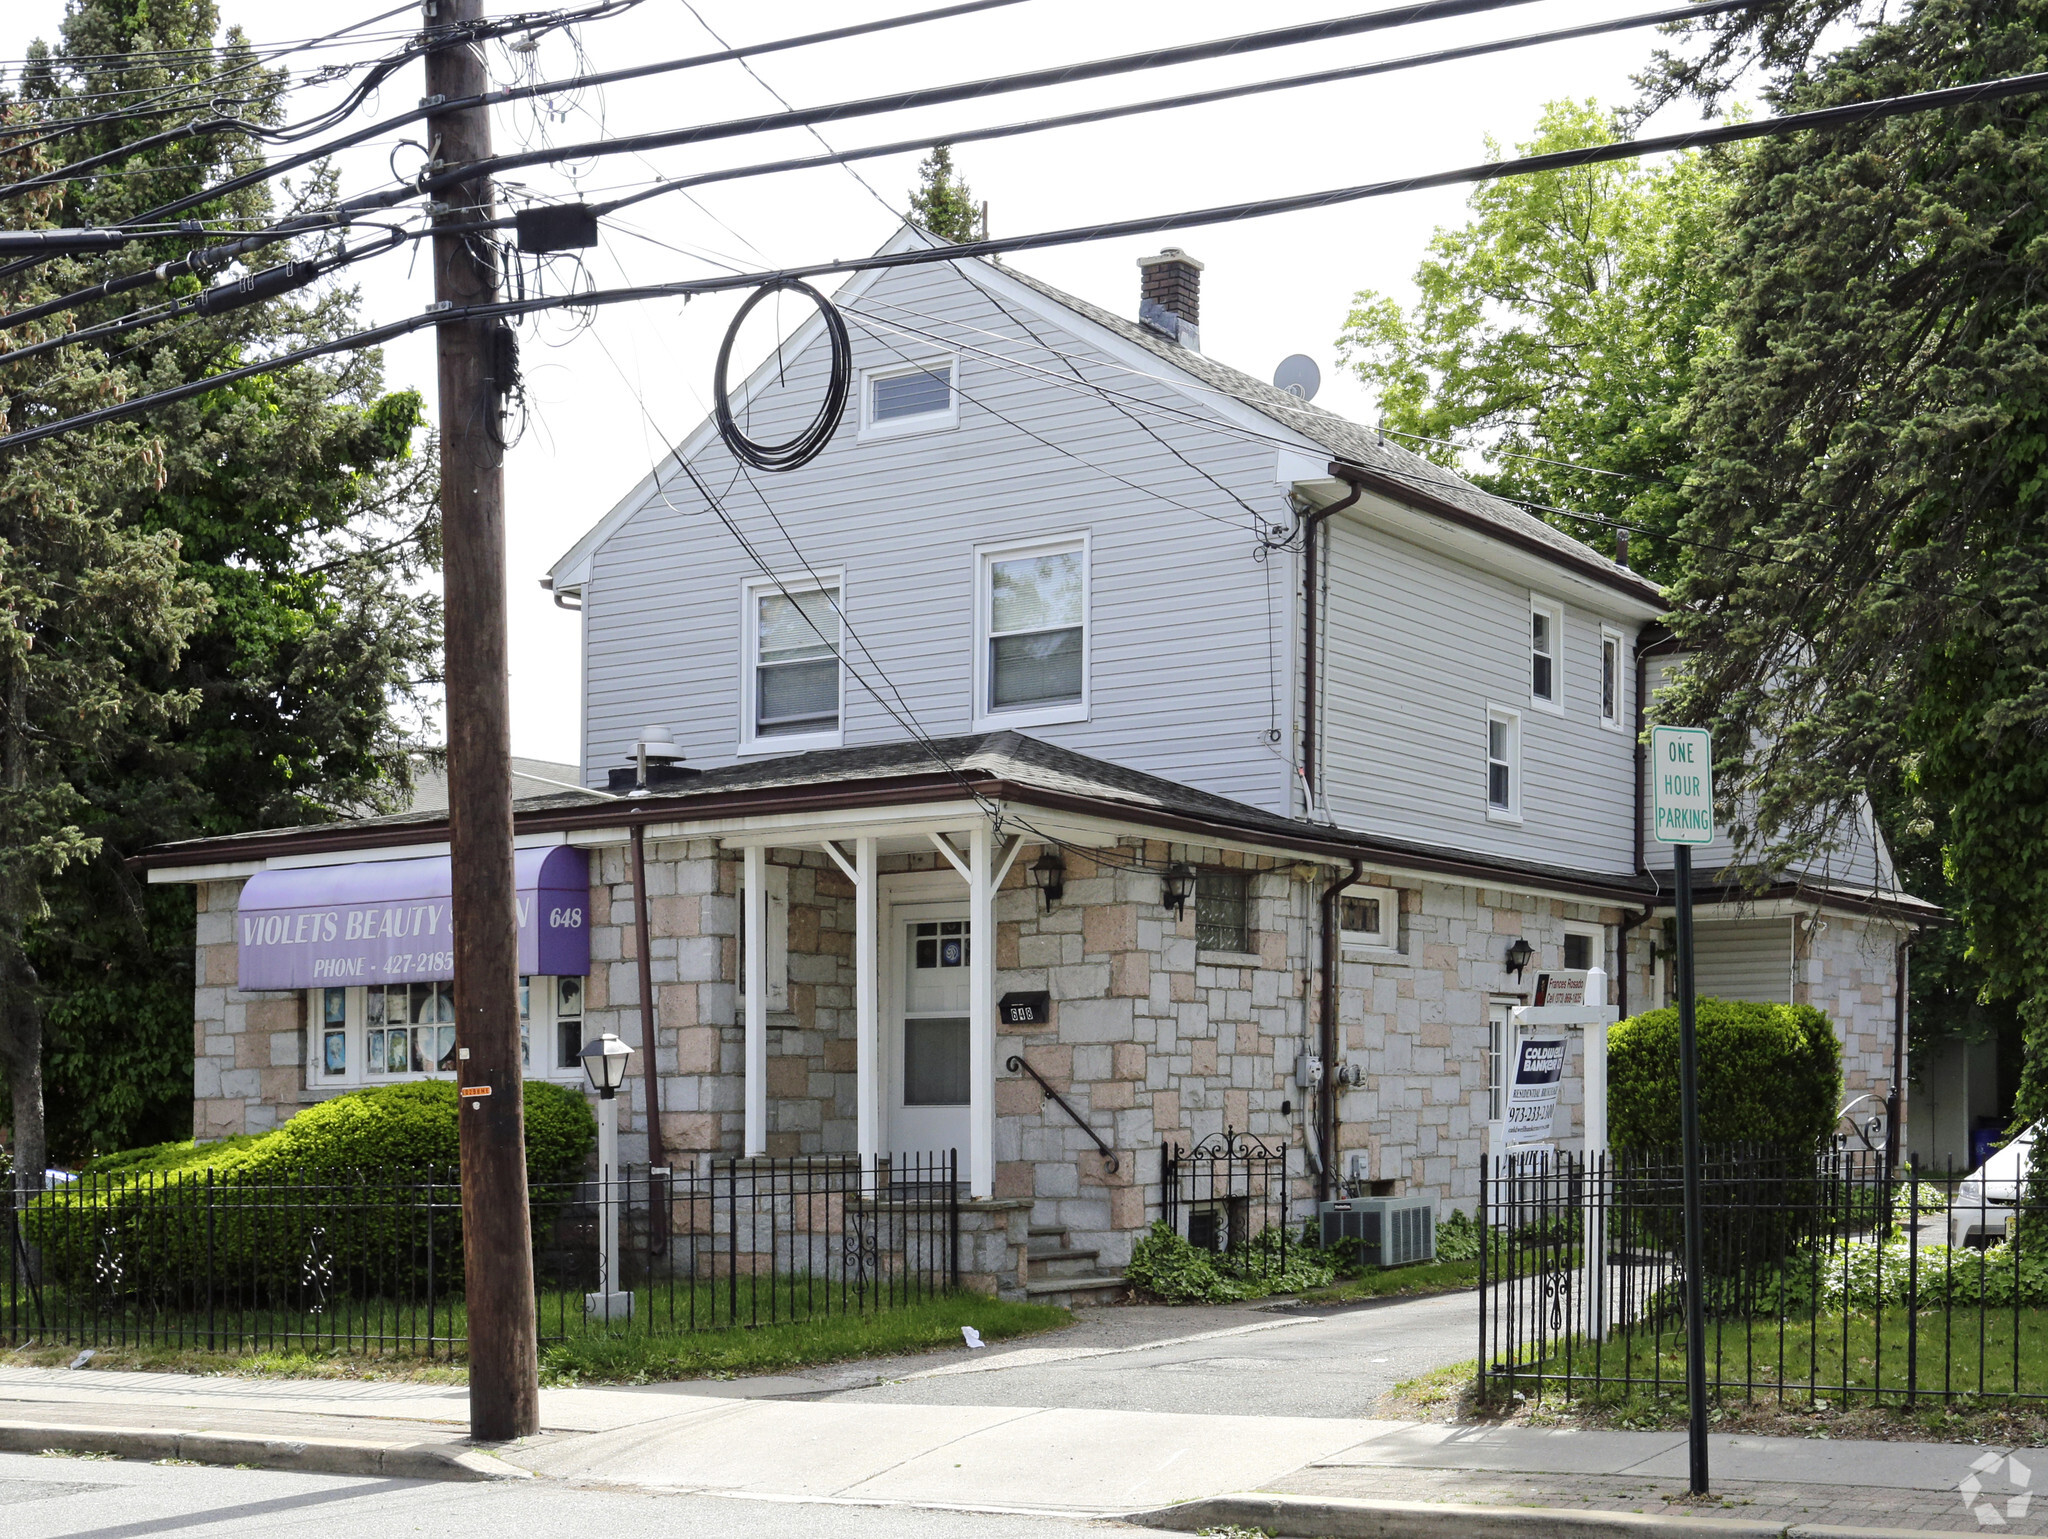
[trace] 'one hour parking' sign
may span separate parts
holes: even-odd
[[[1667,844],[1706,845],[1714,839],[1714,818],[1710,736],[1704,729],[1658,725],[1653,727],[1651,744],[1654,838]]]

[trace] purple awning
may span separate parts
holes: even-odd
[[[271,991],[349,984],[447,980],[453,977],[450,908],[450,860],[446,856],[258,872],[245,884],[236,921],[240,989]],[[587,855],[581,848],[555,846],[515,851],[519,968],[522,973],[581,976],[589,972]]]

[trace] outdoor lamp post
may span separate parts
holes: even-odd
[[[624,1080],[633,1048],[608,1031],[585,1045],[580,1056],[588,1079],[599,1096],[599,1194],[601,1262],[600,1290],[586,1295],[586,1312],[606,1319],[631,1317],[633,1295],[620,1289],[619,1205],[624,1183],[619,1173],[617,1092]]]

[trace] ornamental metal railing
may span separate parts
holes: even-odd
[[[1992,1186],[1958,1177],[1893,1179],[1883,1149],[1855,1149],[1831,1139],[1817,1152],[1750,1145],[1709,1148],[1702,1161],[1702,1283],[1708,1392],[1721,1399],[1844,1406],[1975,1397],[2048,1400],[2048,1211],[2019,1183]],[[1579,1157],[1548,1152],[1490,1158],[1481,1169],[1480,1365],[1489,1392],[1683,1400],[1686,1387],[1682,1163],[1675,1150]]]
[[[1242,1259],[1258,1261],[1275,1274],[1285,1271],[1291,1236],[1290,1199],[1286,1147],[1272,1148],[1257,1137],[1228,1128],[1197,1142],[1191,1149],[1168,1141],[1161,1146],[1161,1216],[1167,1225],[1199,1249],[1242,1254]]]
[[[253,1178],[207,1170],[82,1177],[8,1210],[0,1270],[0,1342],[197,1350],[458,1355],[467,1342],[460,1184],[455,1170]],[[748,1328],[833,1315],[873,1313],[941,1295],[960,1284],[960,1206],[956,1153],[897,1155],[864,1172],[856,1159],[832,1156],[710,1161],[695,1170],[622,1168],[616,1178],[536,1183],[530,1193],[538,1331],[544,1343],[591,1331],[678,1333]],[[603,1302],[600,1239],[607,1202],[620,1212],[620,1285],[631,1301]]]

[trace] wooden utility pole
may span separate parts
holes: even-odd
[[[462,1103],[460,1137],[472,1437],[492,1442],[538,1431],[537,1342],[523,1127],[523,1088],[517,996],[517,923],[514,879],[500,393],[493,321],[460,320],[437,329],[445,615],[445,684],[451,848],[454,994]],[[426,58],[427,100],[461,100],[490,89],[481,52],[462,35],[483,14],[482,0],[424,0],[425,26],[452,39]],[[489,246],[460,235],[434,238],[435,300],[460,308],[496,301],[499,282]],[[430,169],[484,161],[492,153],[488,108],[469,108],[428,118]],[[493,218],[491,178],[482,175],[442,190],[438,224]]]

